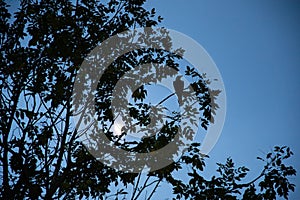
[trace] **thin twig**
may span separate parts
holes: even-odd
[[[131,200],[135,199],[134,198],[134,196],[137,190],[137,186],[138,187],[141,175],[141,173],[139,173],[138,179],[136,185],[135,184],[134,189]]]
[[[134,200],[138,200],[137,199],[145,188],[146,188],[147,183],[150,178],[150,176],[148,176],[144,184],[141,189],[140,189],[138,194],[137,195],[134,199]]]
[[[151,193],[147,199],[148,200],[150,200],[157,188],[162,179],[161,177],[158,181],[157,179],[157,183]]]

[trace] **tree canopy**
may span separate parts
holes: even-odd
[[[262,162],[262,171],[252,181],[244,182],[249,169],[243,166],[239,167],[235,165],[232,159],[228,158],[224,164],[218,163],[217,175],[206,180],[202,175],[208,156],[202,154],[200,142],[192,142],[181,157],[163,168],[151,170],[147,173],[131,173],[127,171],[117,170],[97,160],[80,139],[81,133],[71,119],[79,113],[74,113],[74,108],[80,110],[89,94],[73,92],[75,81],[85,84],[89,77],[77,78],[80,67],[92,50],[108,38],[131,29],[157,26],[163,18],[157,15],[154,8],[150,10],[145,9],[145,0],[101,1],[92,0],[62,1],[47,0],[29,1],[19,1],[18,9],[13,13],[6,1],[0,1],[0,23],[1,29],[0,42],[1,54],[0,77],[0,177],[0,198],[5,199],[76,199],[80,198],[103,199],[151,199],[159,185],[169,185],[172,189],[174,199],[275,199],[279,196],[286,198],[295,187],[288,178],[296,174],[295,169],[283,162],[293,154],[289,147],[276,147],[263,158],[258,157]],[[135,49],[120,56],[106,68],[101,79],[96,82],[96,91],[92,99],[101,131],[113,144],[128,152],[150,153],[165,146],[176,137],[178,131],[183,130],[186,140],[190,139],[195,127],[206,130],[214,119],[214,115],[218,106],[214,104],[214,98],[218,98],[219,91],[209,90],[209,80],[192,66],[187,66],[181,61],[183,52],[177,48],[178,55],[158,48]],[[151,85],[170,77],[176,77],[178,71],[191,82],[187,85],[178,79],[173,83],[178,100],[175,107],[194,105],[186,115],[175,109],[166,108],[163,103],[176,96],[173,92],[153,106],[147,99]],[[124,103],[127,110],[117,110],[125,123],[118,131],[113,129],[117,124],[118,117],[112,114],[112,98],[117,84],[125,85],[124,89],[116,92],[115,98],[121,98],[128,89],[125,83],[133,77],[148,79],[150,84],[140,85],[134,81],[136,88],[129,102]],[[172,42],[163,28],[150,39],[162,46],[172,46]],[[155,127],[159,124],[163,127],[159,130],[153,129],[155,134],[139,139],[132,139],[132,135],[146,132],[150,123]],[[92,114],[88,113],[79,120],[87,125]],[[104,143],[96,137],[92,137],[98,146]],[[150,71],[151,67],[157,71],[143,74],[143,70]],[[192,92],[196,98],[186,96],[186,92]],[[74,105],[73,98],[83,99]],[[184,126],[186,119],[193,125]],[[155,155],[159,158],[163,159],[164,155]],[[164,162],[169,162],[171,158],[165,158]],[[144,35],[139,35],[139,39],[143,39]],[[156,110],[157,116],[151,115]],[[113,52],[118,53],[117,47]],[[93,68],[86,68],[92,72]],[[99,157],[106,156],[100,153]]]

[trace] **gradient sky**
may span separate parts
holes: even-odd
[[[299,142],[300,96],[299,92],[300,86],[300,38],[300,2],[289,0],[253,0],[249,1],[229,0],[225,1],[205,0],[149,0],[147,7],[154,7],[164,19],[161,26],[179,31],[193,38],[206,49],[220,70],[225,85],[227,98],[227,112],[226,119],[222,134],[209,156],[205,176],[211,176],[216,168],[215,162],[225,162],[226,158],[231,156],[237,165],[245,165],[250,168],[249,179],[255,177],[263,166],[262,162],[255,160],[257,156],[263,157],[276,145],[289,145],[295,154],[288,162],[298,170],[298,177],[290,179],[300,188],[300,147]],[[296,187],[296,192],[290,195],[290,199],[300,199],[300,189]],[[156,197],[168,194],[161,187],[157,192]]]
[[[298,172],[298,177],[290,179],[300,188],[300,167],[299,122],[300,118],[299,109],[300,96],[299,92],[300,86],[300,63],[300,2],[294,1],[267,0],[241,1],[235,0],[221,1],[211,0],[207,1],[199,0],[167,0],[159,1],[151,0],[147,3],[147,7],[154,7],[164,19],[161,26],[179,31],[193,38],[205,48],[217,65],[223,78],[227,94],[227,112],[226,119],[222,134],[214,148],[210,154],[210,158],[207,163],[207,170],[206,175],[210,176],[216,168],[215,162],[225,162],[226,158],[231,156],[237,165],[245,165],[251,169],[248,179],[255,177],[263,166],[261,161],[256,160],[257,156],[263,157],[276,145],[289,145],[295,154],[288,162],[294,166]],[[296,187],[296,192],[290,195],[290,199],[300,199],[300,189]],[[165,194],[162,190],[157,193]]]

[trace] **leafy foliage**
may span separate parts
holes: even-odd
[[[213,176],[210,180],[206,180],[198,173],[204,169],[193,167],[191,172],[187,174],[191,177],[188,184],[180,182],[179,186],[174,187],[174,194],[178,194],[175,199],[238,199],[276,199],[277,195],[286,199],[288,199],[289,191],[294,191],[295,185],[290,183],[286,177],[296,175],[295,169],[291,166],[286,166],[283,162],[293,154],[288,147],[280,147],[276,146],[272,152],[267,154],[265,159],[259,158],[258,159],[262,160],[265,164],[261,173],[253,180],[247,183],[243,183],[243,180],[246,176],[249,169],[243,166],[241,167],[236,167],[232,159],[228,158],[225,164],[217,163],[219,176]]]
[[[294,191],[295,186],[287,178],[296,174],[294,167],[284,165],[284,160],[293,155],[288,147],[277,147],[262,160],[265,164],[261,174],[250,183],[241,183],[249,170],[245,167],[236,168],[231,158],[224,164],[218,164],[218,176],[207,180],[200,174],[204,169],[206,156],[200,154],[200,144],[194,142],[179,160],[164,168],[145,175],[120,172],[106,166],[92,157],[78,139],[78,133],[72,122],[71,96],[76,75],[83,60],[93,48],[110,36],[135,27],[156,26],[163,18],[156,15],[155,9],[147,10],[143,7],[145,0],[101,1],[40,0],[42,1],[22,1],[14,14],[5,1],[0,1],[0,46],[1,50],[0,65],[0,158],[1,172],[0,199],[60,199],[97,198],[102,199],[112,197],[138,199],[149,189],[148,199],[150,199],[160,184],[170,184],[173,189],[174,199],[236,199],[240,197],[244,199],[274,199],[279,195],[287,199],[290,191]],[[136,130],[131,126],[125,127],[121,135],[117,136],[110,129],[115,120],[111,112],[111,97],[114,88],[121,76],[136,66],[148,63],[157,63],[170,66],[175,71],[183,70],[186,77],[190,77],[194,81],[190,84],[199,103],[198,111],[191,109],[189,116],[190,123],[196,123],[195,117],[199,116],[202,128],[207,129],[218,107],[214,101],[220,91],[210,91],[207,86],[209,80],[205,80],[205,74],[200,74],[191,67],[180,66],[180,56],[160,50],[149,48],[130,52],[116,59],[107,70],[99,82],[95,101],[98,119],[101,123],[107,137],[121,148],[131,151],[148,152],[161,148],[171,141],[180,127],[181,113],[174,111],[165,116],[167,120],[157,120],[164,127],[154,135],[134,142],[124,139],[129,131],[136,132],[145,130],[150,121],[149,108],[157,109],[162,114],[165,108],[149,105],[145,100],[148,94],[145,86],[139,87],[133,94],[129,109],[130,113],[123,113],[125,117],[130,115],[141,129]],[[161,75],[156,81],[175,75],[171,71],[166,71],[162,68],[158,68]],[[175,177],[181,172],[186,173],[189,180],[185,181]],[[166,33],[159,38],[152,38],[156,40],[166,39],[166,45],[171,45]],[[185,132],[189,133],[193,131],[190,127],[186,127]],[[190,167],[190,172],[186,172],[184,166]],[[175,94],[172,94],[158,104],[162,103]],[[194,100],[184,99],[183,102]]]

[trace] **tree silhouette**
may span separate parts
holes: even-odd
[[[143,7],[146,0],[103,1],[105,2],[79,0],[75,2],[66,0],[58,1],[51,0],[29,1],[19,1],[18,9],[14,14],[5,1],[0,1],[1,50],[0,85],[1,98],[0,102],[0,161],[1,165],[0,196],[3,199],[67,199],[89,198],[96,199],[123,198],[128,199],[151,198],[160,184],[169,184],[173,189],[174,199],[274,199],[279,195],[287,199],[290,191],[294,191],[294,186],[287,178],[296,174],[295,168],[284,165],[284,161],[293,154],[288,147],[276,147],[264,158],[257,158],[265,162],[261,172],[252,182],[242,182],[249,170],[245,167],[236,167],[230,158],[223,164],[218,164],[218,175],[206,180],[201,174],[204,169],[206,156],[200,153],[200,143],[192,143],[181,157],[175,162],[161,155],[146,157],[144,161],[159,162],[171,162],[168,166],[145,173],[130,173],[126,171],[117,171],[97,160],[80,140],[81,133],[72,122],[72,117],[79,113],[74,113],[73,106],[78,109],[86,104],[87,96],[77,96],[82,93],[73,93],[73,87],[82,62],[96,46],[115,34],[134,28],[156,26],[163,18],[156,15],[155,9],[147,10]],[[186,140],[190,140],[193,130],[192,126],[182,126],[181,122],[188,119],[198,127],[196,121],[200,119],[200,126],[206,130],[214,116],[216,106],[212,106],[213,99],[219,91],[210,91],[204,76],[191,67],[182,65],[181,58],[182,50],[178,49],[176,54],[156,48],[146,48],[131,51],[117,58],[105,69],[104,74],[96,83],[97,88],[95,96],[91,101],[95,106],[97,119],[104,134],[113,144],[128,152],[150,153],[163,147],[175,138],[178,130],[182,129]],[[183,72],[185,77],[193,77],[192,82],[189,86],[180,81],[178,95],[180,106],[197,103],[197,109],[191,109],[184,119],[182,112],[168,110],[162,104],[174,96],[174,92],[154,105],[146,101],[149,87],[132,82],[136,86],[126,110],[117,110],[125,123],[118,134],[113,129],[119,117],[112,114],[112,97],[121,98],[128,90],[125,83],[135,75],[154,84],[166,78],[174,77],[178,71]],[[163,128],[154,131],[154,135],[133,140],[129,138],[130,133],[137,134],[145,132],[149,124],[156,128],[158,122]],[[172,44],[167,32],[155,33],[151,39],[159,44],[168,46]],[[142,66],[140,71],[154,67],[159,77],[153,78],[153,73],[127,74],[138,66]],[[92,114],[86,113],[80,120],[87,125]],[[121,80],[124,87],[114,96],[114,89]],[[95,136],[96,148],[104,142]],[[189,98],[184,94],[191,91],[196,98]],[[181,180],[179,173],[185,173],[188,180]],[[83,99],[76,104],[72,104],[72,98]],[[87,82],[88,77],[79,78],[79,82]],[[148,63],[157,63],[148,67]],[[169,68],[161,67],[168,64]],[[140,40],[145,36],[139,35]],[[99,157],[106,156],[100,153]]]

